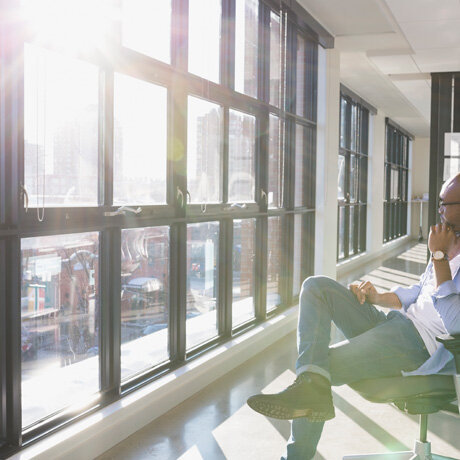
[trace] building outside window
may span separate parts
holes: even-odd
[[[369,136],[369,120],[370,114],[368,109],[354,98],[346,89],[342,88],[340,102],[340,134],[338,164],[338,234],[337,261],[341,262],[366,251],[367,192]]]
[[[386,139],[385,172],[384,209],[384,242],[388,242],[406,235],[408,230],[408,191],[409,159],[411,144],[411,136],[396,125],[387,119],[386,122]]]

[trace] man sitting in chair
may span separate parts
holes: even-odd
[[[455,374],[455,367],[452,354],[434,339],[438,334],[460,334],[460,235],[460,195],[460,173],[444,183],[440,194],[439,207],[441,223],[431,227],[428,243],[431,259],[419,283],[410,287],[396,287],[391,292],[379,293],[370,281],[350,285],[348,289],[329,278],[319,276],[311,277],[304,281],[301,291],[297,341],[299,354],[296,364],[297,377],[292,385],[277,394],[258,394],[249,398],[248,403],[251,408],[264,415],[280,419],[293,419],[285,458],[307,460],[314,456],[325,421],[335,417],[330,385],[349,384],[360,380],[404,375]],[[348,340],[329,347],[332,320]],[[378,305],[391,310],[385,314],[373,305]]]

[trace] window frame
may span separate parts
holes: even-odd
[[[408,229],[408,207],[410,201],[408,195],[409,171],[409,165],[411,144],[412,140],[411,135],[401,129],[397,124],[386,118],[385,122],[385,160],[384,164],[385,172],[384,199],[384,223],[383,242],[386,243],[407,235]],[[397,172],[398,176],[396,196],[392,197],[392,171]]]
[[[367,223],[367,192],[368,170],[370,110],[358,100],[342,89],[340,96],[339,150],[339,159],[344,157],[344,183],[343,198],[338,197],[337,224],[337,263],[343,262],[366,251]],[[356,158],[356,179],[355,190],[356,196],[354,201],[350,201],[350,186],[351,158]],[[352,127],[353,115],[354,110],[356,114],[356,131]],[[342,243],[340,235],[343,231],[343,256],[341,256],[340,248]],[[350,235],[353,231],[353,246],[350,252]],[[353,226],[351,231],[351,222],[350,215],[353,211]],[[344,218],[342,223],[340,217],[342,211]],[[344,101],[346,110],[342,110]],[[345,127],[345,133],[342,132],[342,127]],[[342,135],[344,140],[342,144]]]

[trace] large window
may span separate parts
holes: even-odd
[[[408,206],[408,185],[409,159],[411,139],[408,134],[403,131],[387,120],[386,125],[386,144],[385,167],[385,184],[384,207],[384,242],[388,242],[407,234]]]
[[[0,298],[1,418],[10,428],[0,432],[0,442],[14,448],[116,400],[126,393],[296,303],[302,280],[313,272],[314,253],[317,50],[319,38],[289,9],[259,0],[127,1],[95,3],[70,0],[55,2],[30,0],[8,17],[23,18],[24,33],[13,36],[7,54],[2,54],[0,77],[8,73],[8,92],[0,92],[2,107],[11,107],[10,117],[0,119],[0,175],[2,179],[0,199]]]
[[[337,261],[343,261],[366,250],[367,190],[367,183],[369,128],[369,110],[356,101],[350,96],[342,93],[340,101],[340,135],[338,165],[338,236]]]

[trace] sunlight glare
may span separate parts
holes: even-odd
[[[22,0],[22,13],[33,42],[51,45],[58,48],[73,52],[88,51],[94,48],[103,48],[108,25],[112,18],[113,12],[107,0]]]

